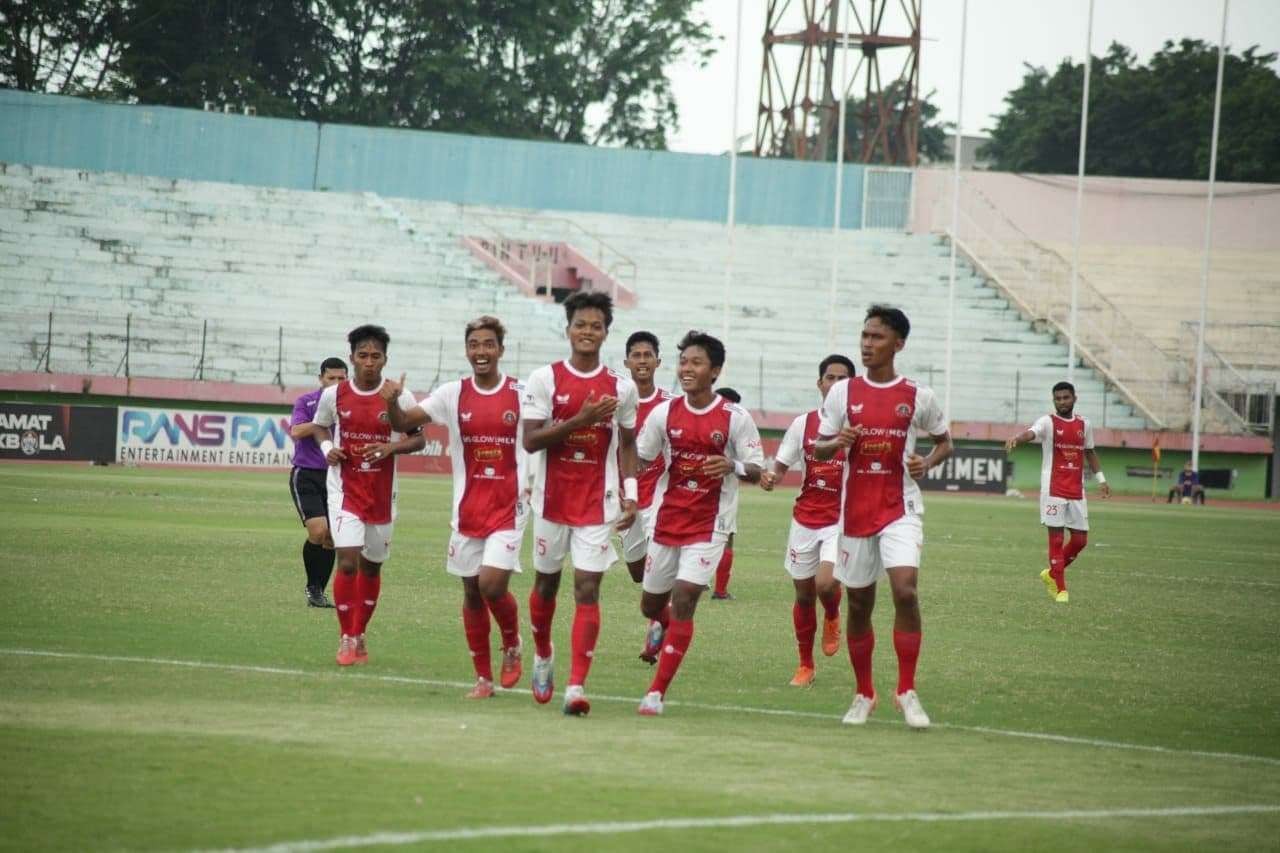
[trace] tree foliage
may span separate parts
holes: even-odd
[[[263,115],[538,139],[662,148],[679,117],[665,68],[681,58],[705,63],[713,51],[710,28],[692,13],[697,0],[265,0],[253,4],[237,0],[0,0],[0,84],[26,90],[109,95],[135,102],[196,107],[207,101],[253,107]],[[75,55],[97,58],[75,67]]]
[[[1129,49],[1117,43],[1092,60],[1086,169],[1087,174],[1188,179],[1207,179],[1218,49],[1200,40],[1185,39],[1178,43],[1168,42],[1143,66]],[[1080,110],[1083,88],[1083,67],[1064,60],[1051,75],[1046,69],[1028,66],[1022,84],[1005,98],[1006,110],[998,117],[985,153],[999,170],[1073,174],[1077,168]],[[1217,176],[1224,181],[1280,182],[1280,80],[1272,66],[1277,54],[1262,54],[1253,46],[1238,54],[1228,52],[1225,61]]]

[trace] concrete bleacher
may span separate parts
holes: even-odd
[[[44,351],[48,313],[53,313],[53,371],[113,372],[122,369],[126,314],[130,317],[129,370],[134,375],[196,377],[205,322],[203,378],[248,382],[307,383],[324,356],[344,353],[346,331],[362,321],[382,322],[392,334],[390,370],[409,372],[411,386],[421,391],[466,371],[460,329],[479,312],[499,315],[510,328],[505,367],[518,376],[565,353],[563,310],[552,303],[527,298],[471,256],[459,238],[495,228],[512,238],[565,239],[563,216],[350,194],[293,191],[11,165],[0,168],[0,290],[7,307],[0,319],[0,370],[35,370]],[[828,351],[831,235],[816,229],[746,226],[735,230],[726,383],[738,387],[750,407],[797,412],[816,404],[816,364]],[[636,262],[640,304],[617,312],[607,360],[619,367],[626,335],[641,327],[662,337],[666,361],[659,382],[674,385],[675,342],[689,327],[720,331],[724,318],[725,229],[712,223],[582,213],[571,220]],[[952,416],[960,420],[1027,421],[1048,408],[1050,386],[1066,375],[1066,348],[1032,326],[969,267],[962,267],[957,283]],[[903,371],[943,391],[948,250],[932,236],[850,230],[839,235],[839,283],[835,304],[837,348],[856,356],[858,330],[867,304],[884,301],[906,310],[914,331],[901,360]],[[1089,370],[1076,370],[1081,412],[1110,427],[1138,428],[1144,423]],[[283,338],[283,360],[277,360],[278,334]]]

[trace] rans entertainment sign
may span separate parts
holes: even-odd
[[[121,463],[144,464],[171,464],[271,468],[290,467],[293,449],[287,415],[163,408],[120,407],[118,411],[116,460]]]

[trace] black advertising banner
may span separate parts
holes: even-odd
[[[61,405],[38,405],[15,403],[0,403],[0,459],[52,461],[114,461],[116,447],[115,434],[117,418],[116,408]]]
[[[1007,463],[1006,453],[1002,447],[955,447],[952,455],[942,464],[930,470],[920,484],[923,489],[968,492],[979,492],[1003,495],[1006,491]]]

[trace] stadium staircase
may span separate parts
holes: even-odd
[[[0,368],[306,384],[324,356],[343,353],[345,332],[360,321],[382,322],[391,332],[390,370],[409,372],[411,386],[424,391],[467,370],[460,332],[465,321],[481,313],[496,313],[510,328],[505,366],[518,376],[565,353],[562,308],[546,299],[528,298],[470,254],[462,239],[496,229],[513,240],[582,242],[589,234],[635,264],[636,308],[619,308],[606,356],[619,366],[626,334],[645,327],[662,337],[666,362],[658,380],[673,387],[676,339],[691,327],[719,333],[727,313],[729,362],[721,380],[738,388],[750,407],[785,413],[816,405],[816,363],[827,353],[830,318],[836,318],[837,349],[855,355],[864,308],[879,301],[901,307],[912,317],[913,332],[902,358],[903,371],[943,392],[949,247],[937,237],[881,231],[847,231],[839,237],[839,284],[832,311],[829,296],[832,239],[826,230],[746,226],[735,230],[731,299],[725,312],[725,229],[714,223],[582,213],[551,214],[349,194],[305,192],[10,165],[0,167],[0,293],[7,307],[0,321]],[[1065,376],[1067,347],[1023,317],[1018,306],[966,263],[957,282],[952,415],[958,420],[1025,422],[1047,409],[1050,386]],[[1148,422],[1093,370],[1079,370],[1080,411],[1110,428],[1142,428]]]

